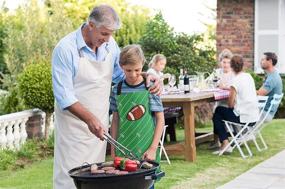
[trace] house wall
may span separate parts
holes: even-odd
[[[217,44],[216,42],[217,48],[217,56],[224,48],[228,48],[235,54],[239,54],[243,56],[245,63],[246,68],[253,68],[254,60],[254,0],[217,0],[217,29],[216,36]]]

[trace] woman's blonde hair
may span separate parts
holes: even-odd
[[[219,55],[218,59],[220,63],[223,59],[228,58],[226,59],[231,59],[233,57],[233,53],[228,49],[224,49]]]
[[[128,45],[126,46],[121,50],[120,57],[119,61],[120,65],[128,65],[132,64],[132,65],[140,63],[143,65],[144,65],[145,61],[144,53],[143,52],[140,45],[134,44],[132,45]]]
[[[154,65],[161,60],[166,60],[166,57],[162,54],[157,54],[155,55],[154,55],[152,59],[148,65],[150,69],[153,65]]]

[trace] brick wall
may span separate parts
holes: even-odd
[[[244,58],[246,68],[252,68],[254,60],[254,0],[217,0],[217,34],[216,38],[217,42],[217,56],[224,48],[228,48],[235,54],[241,54]]]

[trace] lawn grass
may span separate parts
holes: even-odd
[[[48,159],[36,162],[31,165],[29,165],[23,169],[19,169],[16,171],[1,171],[0,174],[0,189],[51,189],[52,187],[52,180],[53,164],[53,160],[54,159],[50,158]]]
[[[263,152],[257,152],[255,148],[251,145],[253,150],[254,156],[251,158],[243,160],[236,149],[231,155],[219,157],[211,154],[211,153],[207,148],[208,144],[202,144],[197,147],[197,160],[195,163],[185,162],[182,156],[171,157],[171,166],[164,162],[161,163],[163,171],[167,172],[166,175],[161,181],[156,184],[156,189],[167,189],[171,188],[180,189],[191,189],[189,188],[198,189],[203,188],[208,189],[215,188],[231,180],[252,167],[277,153],[285,148],[285,120],[273,120],[263,131],[263,135],[268,144],[269,149]],[[47,159],[25,167],[24,169],[20,169],[16,171],[4,171],[0,172],[0,189],[52,189],[52,158]],[[183,130],[178,129],[177,134],[178,139],[183,138]]]

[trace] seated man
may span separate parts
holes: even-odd
[[[258,91],[257,89],[257,95],[264,96],[269,96],[268,101],[265,107],[265,111],[268,111],[270,104],[274,94],[282,94],[282,88],[283,88],[282,84],[282,80],[276,68],[275,70],[275,66],[277,63],[277,57],[275,53],[269,52],[265,52],[261,60],[261,65],[262,69],[266,72],[266,78],[262,86]],[[272,107],[271,111],[270,111],[268,116],[265,121],[268,122],[272,120],[276,112],[277,112],[278,106],[274,107]]]

